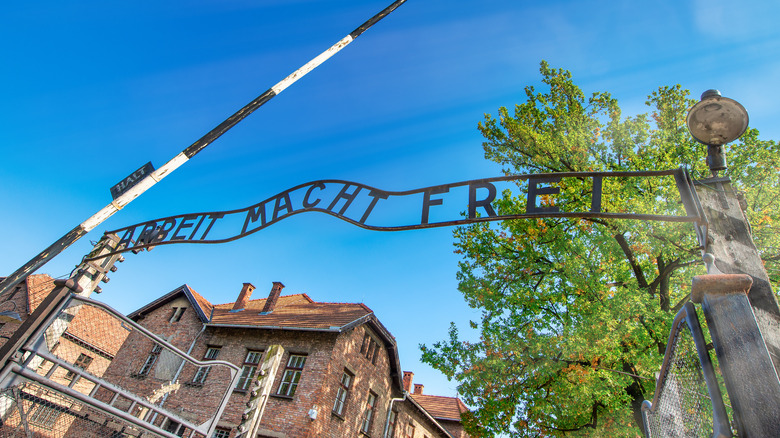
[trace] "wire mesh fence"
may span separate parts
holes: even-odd
[[[72,398],[33,382],[26,382],[0,391],[0,414],[2,421],[0,428],[0,438],[22,437],[27,438],[35,437],[60,438],[70,437],[77,438],[115,438],[126,437],[149,438],[160,436],[139,429],[130,424],[91,407]]]
[[[26,345],[23,361],[12,368],[11,377],[6,377],[2,386],[0,438],[7,436],[38,437],[91,436],[110,437],[139,436],[187,437],[205,437],[214,427],[232,389],[238,370],[237,366],[221,361],[197,361],[150,332],[99,302],[74,296]]]
[[[663,365],[657,383],[655,396],[652,402],[645,401],[642,409],[646,436],[654,438],[660,437],[677,438],[724,436],[732,436],[720,390],[693,305],[689,303],[678,315],[673,325]]]

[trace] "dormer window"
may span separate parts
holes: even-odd
[[[361,349],[361,354],[373,364],[376,364],[377,357],[380,349],[379,344],[369,333],[365,333],[362,344]]]
[[[185,307],[173,307],[173,312],[169,321],[170,323],[174,323],[179,322],[183,314],[187,308]]]

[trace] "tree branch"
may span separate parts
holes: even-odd
[[[614,235],[614,237],[623,251],[628,261],[631,266],[640,287],[647,290],[649,286],[643,272],[641,268],[638,264],[634,256],[633,252],[630,248],[625,238],[624,234],[620,233]]]

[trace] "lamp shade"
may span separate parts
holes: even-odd
[[[690,109],[687,116],[687,124],[690,132],[695,139],[701,143],[714,146],[726,144],[738,138],[746,131],[748,124],[748,113],[742,105],[733,99],[722,97],[717,90],[709,90],[702,94],[701,100]]]

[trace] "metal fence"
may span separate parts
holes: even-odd
[[[731,437],[732,433],[721,392],[702,332],[694,305],[689,302],[678,313],[673,323],[663,363],[652,402],[646,400],[642,406],[645,434],[648,438],[709,437]]]
[[[0,376],[0,437],[162,437],[206,437],[212,433],[238,378],[238,367],[225,361],[198,361],[102,303],[72,295],[25,344],[15,360],[7,365]],[[208,375],[208,385],[202,384]]]
[[[3,414],[3,422],[0,428],[0,438],[22,437],[26,438],[35,437],[111,438],[128,437],[148,438],[160,436],[142,430],[77,400],[33,382],[27,382],[0,391],[0,410]]]

